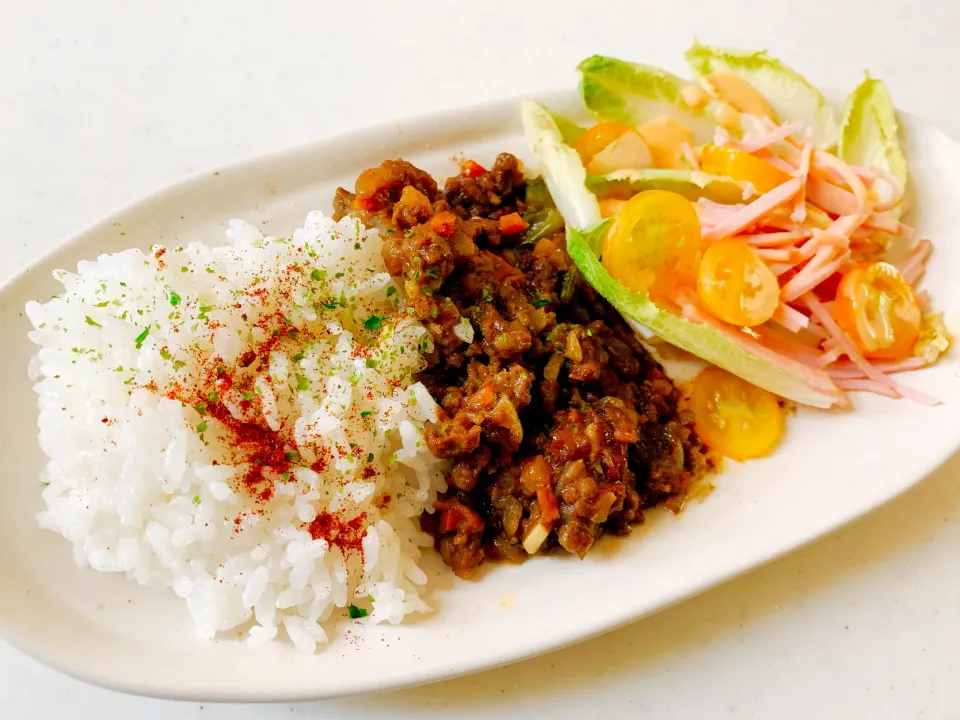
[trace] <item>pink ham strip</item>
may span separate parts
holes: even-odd
[[[850,189],[856,198],[857,204],[856,214],[868,212],[869,199],[867,189],[860,177],[846,164],[831,154],[816,150],[815,155],[821,164],[830,167]]]
[[[786,123],[754,139],[736,140],[729,140],[727,144],[740,150],[749,153],[754,153],[766,149],[775,143],[783,141],[795,133],[802,131],[804,128],[803,122],[795,121]]]
[[[803,258],[797,255],[801,252],[796,248],[779,249],[761,248],[754,248],[755,254],[766,262],[792,262]]]
[[[885,213],[871,213],[864,222],[866,226],[886,231],[892,234],[901,236],[907,239],[912,239],[914,232],[913,228],[900,222],[895,218]]]
[[[759,153],[759,157],[770,164],[791,175],[795,173],[797,168],[788,161],[778,156],[771,153]]]
[[[828,212],[835,215],[850,215],[858,212],[858,205],[857,198],[851,193],[835,185],[816,178],[808,178],[806,185],[806,198],[815,205]]]
[[[749,234],[737,236],[743,239],[750,245],[756,248],[767,248],[794,244],[799,241],[807,239],[813,234],[809,231],[785,231],[783,232],[776,232]]]
[[[825,351],[823,355],[818,359],[818,366],[825,367],[837,361],[843,353],[841,349],[837,347],[834,347]]]
[[[841,237],[847,239],[865,222],[867,216],[863,214],[853,214],[839,217],[832,222],[825,232],[837,237]]]
[[[912,286],[922,275],[925,270],[926,264],[932,252],[933,246],[929,240],[925,239],[918,242],[904,262],[900,265],[899,269],[905,280]]]
[[[795,334],[787,335],[776,327],[764,325],[753,329],[761,342],[770,349],[810,367],[819,370],[817,360],[820,356],[819,350],[794,340]]]
[[[911,357],[904,360],[896,361],[877,362],[873,365],[881,372],[885,374],[891,374],[914,371],[923,368],[929,364],[924,358],[916,357]],[[864,373],[855,364],[847,362],[839,364],[827,370],[827,374],[836,379],[857,379],[865,377]]]
[[[905,192],[905,188],[904,184],[899,178],[889,171],[879,167],[870,169],[874,174],[891,186],[892,192],[891,198],[882,203],[877,203],[874,207],[874,211],[881,212],[894,208],[902,202]],[[858,172],[861,168],[854,168]]]
[[[899,395],[925,405],[939,405],[939,400],[922,392],[894,382],[882,372],[867,361],[850,338],[842,331],[821,303],[811,294],[806,294],[803,299],[813,314],[830,333],[844,353],[863,373],[867,378],[874,381],[882,386],[889,388]]]
[[[781,288],[781,300],[791,302],[811,291],[843,267],[850,260],[850,255],[848,251],[828,262],[821,259],[819,263],[817,258],[829,258],[834,250],[821,255],[822,247],[808,265]]]
[[[803,301],[817,320],[829,333],[836,344],[864,374],[865,376],[878,382],[892,387],[892,382],[885,375],[870,364],[852,341],[841,329],[827,310],[811,292],[803,297]]]
[[[869,379],[839,379],[834,381],[842,390],[849,391],[861,391],[868,392],[895,399],[901,397],[896,390],[888,386]]]
[[[809,318],[799,311],[781,302],[775,311],[771,319],[778,324],[787,329],[795,333],[808,327],[809,323]]]
[[[778,231],[810,234],[810,229],[792,221],[785,215],[781,215],[775,212],[765,217],[761,224],[762,227]]]
[[[689,165],[692,171],[699,171],[700,167],[696,157],[688,142],[682,142],[680,147],[682,155],[685,160]]]
[[[801,188],[794,202],[794,207],[790,216],[792,220],[802,223],[806,218],[806,189],[813,147],[811,139],[812,133],[808,127],[805,136],[805,141],[801,156],[800,163],[798,170],[798,175],[802,180]]]
[[[714,226],[730,218],[746,206],[742,204],[732,205],[727,205],[711,201],[705,198],[700,198],[695,205],[698,215],[702,225],[707,225]]]
[[[779,276],[797,267],[807,260],[814,257],[819,250],[824,247],[845,248],[848,241],[844,236],[835,235],[828,231],[814,230],[813,237],[802,245],[798,250],[794,260],[785,262],[772,262],[768,265],[775,275]]]
[[[925,314],[929,311],[930,307],[931,298],[929,293],[925,290],[916,293],[916,297],[919,305],[923,314]]]
[[[801,184],[801,178],[792,178],[771,191],[763,195],[744,207],[726,220],[703,233],[703,239],[709,242],[733,235],[754,223],[774,208],[788,201],[799,191]]]

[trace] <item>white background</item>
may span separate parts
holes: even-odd
[[[822,87],[851,88],[866,68],[886,80],[897,103],[960,138],[960,4],[952,0],[872,0],[591,2],[514,0],[510,2],[345,2],[276,0],[265,4],[188,0],[62,3],[8,0],[0,17],[0,282],[56,241],[119,205],[195,171],[368,124],[509,96],[574,85],[576,62],[596,52],[682,70],[682,53],[695,35],[708,44],[768,48]],[[525,663],[441,684],[383,695],[295,706],[222,706],[173,703],[118,695],[60,676],[0,643],[0,716],[6,718],[225,719],[430,717],[857,718],[960,717],[960,457],[908,494],[831,537],[760,570],[613,634]]]

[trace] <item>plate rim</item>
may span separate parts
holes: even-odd
[[[25,635],[9,631],[9,622],[0,623],[0,637],[19,651],[56,670],[79,680],[125,693],[165,699],[212,701],[277,702],[317,699],[410,687],[494,668],[540,655],[596,637],[658,612],[796,551],[887,504],[918,484],[944,464],[960,450],[960,432],[956,432],[943,452],[925,457],[924,463],[911,473],[912,480],[854,513],[797,537],[788,547],[764,554],[760,560],[750,559],[730,563],[692,588],[685,587],[651,610],[637,612],[627,609],[613,617],[609,615],[583,622],[576,631],[556,635],[520,653],[510,653],[495,660],[459,660],[456,669],[413,671],[400,680],[379,681],[375,678],[339,690],[270,693],[257,689],[246,691],[233,687],[205,693],[182,692],[140,681],[111,678],[98,673],[96,667],[71,665],[40,645],[31,647]],[[338,145],[362,146],[392,135],[398,126],[424,128],[434,125],[456,123],[488,113],[502,113],[508,106],[519,107],[520,100],[532,97],[553,107],[564,108],[573,105],[576,95],[569,87],[470,105],[374,123],[341,133],[291,145],[193,173],[155,189],[104,214],[81,229],[68,235],[37,256],[0,284],[0,297],[63,251],[93,233],[99,232],[127,214],[158,203],[170,202],[168,197],[210,180],[212,174],[244,171],[251,165],[281,163],[304,154],[322,155]],[[960,148],[959,143],[935,126],[912,114],[897,109],[898,114],[919,125],[925,133],[934,133]]]

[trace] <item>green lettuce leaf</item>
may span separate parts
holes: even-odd
[[[557,207],[568,226],[578,228],[586,227],[594,224],[600,220],[600,210],[596,197],[585,187],[586,172],[576,151],[564,143],[561,132],[550,112],[540,104],[527,100],[520,105],[525,136],[533,154],[542,166],[545,182]]]
[[[695,146],[711,141],[717,123],[702,110],[690,107],[683,98],[682,90],[688,83],[684,80],[661,69],[602,56],[593,56],[580,63],[577,69],[581,72],[580,92],[584,107],[600,120],[618,122],[638,127],[645,122],[663,116],[670,116],[683,123],[693,133]]]
[[[777,114],[780,121],[801,121],[813,127],[813,139],[818,148],[828,149],[837,144],[838,129],[834,111],[822,94],[798,73],[762,51],[752,52],[708,47],[695,42],[685,55],[687,61],[697,75],[704,77],[716,72],[727,72],[737,75],[746,81],[765,98]]]
[[[882,80],[870,78],[868,74],[862,83],[848,96],[841,126],[838,155],[843,160],[851,164],[886,169],[906,184],[908,174],[906,159],[898,137],[898,129],[893,102]],[[880,182],[876,187],[881,200],[886,199],[884,195],[889,192],[888,184]],[[892,211],[899,215],[899,207]]]
[[[633,194],[652,189],[671,191],[679,194],[692,201],[703,197],[719,203],[734,204],[749,200],[753,195],[750,185],[725,177],[687,170],[649,169],[638,171],[621,171],[601,176],[587,175],[586,185],[593,192],[601,196],[611,192],[626,190]]]
[[[587,281],[633,324],[638,323],[666,341],[780,396],[798,403],[824,408],[830,407],[839,398],[827,388],[822,391],[811,386],[813,371],[798,363],[786,363],[783,367],[751,354],[723,335],[708,327],[690,322],[676,315],[661,310],[645,295],[632,292],[608,274],[591,248],[600,246],[610,221],[605,221],[587,229],[567,228],[567,250]]]
[[[559,130],[564,143],[572,147],[574,146],[586,129],[582,127],[565,117],[556,113],[551,113],[551,116]]]

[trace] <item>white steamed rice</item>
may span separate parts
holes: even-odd
[[[275,638],[281,630],[301,649],[311,652],[351,604],[370,612],[361,623],[399,622],[409,613],[429,610],[421,596],[427,579],[416,563],[429,538],[418,529],[417,518],[444,487],[442,467],[422,443],[424,424],[436,420],[436,405],[424,387],[412,380],[432,342],[422,325],[398,313],[398,290],[383,265],[380,237],[349,218],[337,223],[315,211],[291,238],[266,238],[248,222],[231,220],[227,245],[130,250],[79,264],[77,273],[56,272],[64,292],[44,303],[30,302],[26,309],[35,329],[29,335],[40,348],[29,368],[39,396],[39,441],[49,460],[44,475],[42,525],[70,540],[78,564],[103,572],[123,573],[140,584],[169,587],[185,602],[201,636],[242,631],[253,645]],[[213,364],[256,392],[229,389],[209,402],[221,402],[233,417],[263,425],[297,445],[285,474],[265,470],[273,495],[259,502],[239,481],[251,468],[237,452],[228,427],[183,396],[215,392]],[[331,538],[313,538],[308,527],[320,512],[361,523],[363,552],[344,550]],[[244,354],[272,344],[265,361],[242,367]]]

